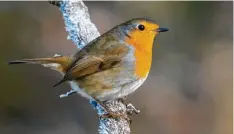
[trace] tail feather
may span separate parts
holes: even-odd
[[[55,63],[55,60],[52,60],[52,58],[39,58],[35,59],[28,59],[16,60],[8,62],[9,65],[14,64],[42,64],[51,63]]]
[[[58,57],[44,58],[28,59],[16,60],[8,62],[9,65],[18,64],[39,64],[45,66],[43,67],[48,67],[59,72],[64,74],[66,71],[72,60],[71,57],[65,56],[56,56]]]
[[[8,62],[9,65],[16,64],[39,64],[45,66],[43,67],[48,67],[59,72],[63,74],[65,74],[72,61],[72,58],[67,56],[54,56],[56,57],[48,58],[44,58],[28,59],[16,60]],[[54,87],[66,81],[66,79],[63,79],[57,83],[52,87]]]
[[[60,81],[53,85],[53,87],[55,87],[61,84],[66,81],[68,80],[65,79],[61,79]]]
[[[29,63],[27,61],[19,60],[14,60],[16,61],[12,61],[8,62],[9,65],[14,64],[18,64]]]

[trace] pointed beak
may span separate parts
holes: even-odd
[[[167,28],[158,28],[157,27],[156,32],[165,32],[170,30]]]

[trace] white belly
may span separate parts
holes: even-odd
[[[145,77],[144,79],[140,79],[130,84],[128,84],[122,87],[118,87],[110,90],[107,90],[107,91],[103,93],[98,96],[94,96],[101,101],[112,100],[113,100],[124,97],[132,93],[136,90],[143,84],[146,79]],[[93,98],[82,89],[80,89],[76,82],[70,81],[72,82],[69,82],[72,89],[78,93],[82,96],[88,99],[92,99]]]
[[[144,79],[140,79],[130,84],[128,84],[122,87],[118,87],[105,92],[106,93],[100,94],[102,95],[97,96],[98,99],[102,101],[109,100],[113,100],[124,97],[132,93],[138,89],[144,82],[146,79],[145,77]]]

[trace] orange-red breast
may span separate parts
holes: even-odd
[[[136,90],[146,79],[150,70],[152,58],[152,48],[155,36],[160,32],[168,31],[168,28],[161,28],[153,21],[143,18],[139,18],[137,19],[133,19],[119,25],[87,44],[84,48],[79,51],[72,56],[63,56],[57,55],[51,58],[28,59],[12,61],[10,64],[25,63],[34,63],[41,64],[47,67],[49,67],[63,74],[63,79],[54,86],[60,84],[63,82],[67,81],[71,84],[72,90],[79,93],[83,96],[90,99],[93,98],[103,101],[117,99],[128,95]]]

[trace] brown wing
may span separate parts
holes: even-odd
[[[105,45],[105,49],[99,49],[98,52],[96,47],[96,50],[89,50],[89,54],[88,52],[85,56],[79,57],[79,60],[73,63],[73,64],[71,67],[64,76],[62,80],[53,86],[56,86],[68,80],[78,79],[91,74],[107,69],[117,66],[121,61],[126,54],[128,53],[129,49],[126,45],[118,42],[113,42],[108,44],[106,43],[102,45]],[[103,48],[103,46],[99,46],[99,48]]]

